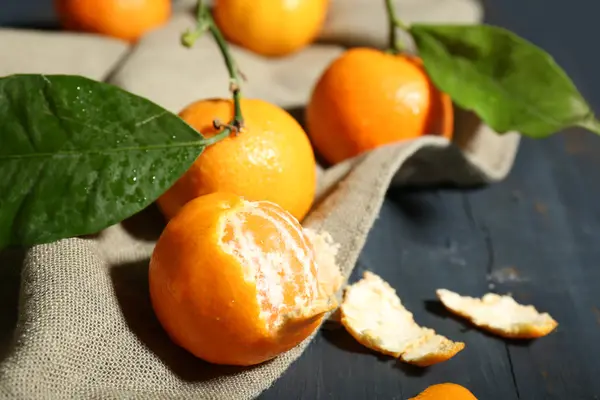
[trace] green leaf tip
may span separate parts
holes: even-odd
[[[592,113],[587,119],[579,123],[578,126],[579,126],[592,132],[600,135],[600,123]]]

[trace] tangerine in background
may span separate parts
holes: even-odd
[[[70,30],[94,33],[121,39],[126,41],[133,42],[137,40],[147,32],[164,24],[171,17],[171,0],[55,0],[55,7],[59,20],[64,28]]]
[[[314,88],[306,110],[307,130],[317,151],[329,162],[334,164],[380,146],[402,140],[411,139],[427,134],[440,135],[450,139],[453,133],[454,116],[451,98],[437,90],[425,72],[420,59],[404,55],[392,55],[379,50],[367,48],[355,48],[345,52],[326,69]]]
[[[311,43],[318,35],[324,22],[328,7],[329,0],[215,0],[213,11],[214,19],[221,31],[228,40],[258,54],[265,56],[283,56],[296,52]]]
[[[227,192],[236,194],[253,201],[264,200],[274,202],[289,212],[298,220],[302,220],[312,206],[316,188],[316,163],[313,151],[306,133],[294,118],[284,110],[277,106],[262,100],[242,98],[241,107],[244,118],[244,128],[238,135],[232,134],[230,137],[208,147],[182,177],[157,200],[158,206],[167,218],[173,217],[183,205],[194,198],[216,192]],[[217,131],[213,125],[214,118],[227,123],[234,115],[233,102],[228,99],[208,99],[192,103],[179,114],[182,119],[207,137],[213,136]]]
[[[408,400],[477,400],[477,398],[467,389],[460,385],[452,383],[441,383],[429,387],[424,391],[415,397]]]
[[[311,334],[319,325],[325,313],[336,307],[334,292],[337,288],[334,283],[327,285],[315,264],[316,256],[310,240],[293,216],[272,202],[249,202],[234,194],[215,193],[192,200],[168,223],[157,243],[152,255],[149,268],[149,285],[152,304],[158,319],[173,341],[196,356],[210,363],[247,366],[264,362],[295,346]]]

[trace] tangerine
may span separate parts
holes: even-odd
[[[329,65],[316,84],[306,110],[307,130],[317,151],[330,163],[336,163],[383,145],[428,134],[441,135],[451,140],[453,132],[453,108],[451,98],[437,89],[430,80],[419,58],[405,55],[395,55],[368,48],[355,48],[347,51]]]
[[[149,287],[153,307],[160,322],[174,342],[198,357],[212,363],[247,366],[264,362],[295,346],[311,334],[319,325],[325,313],[336,307],[334,292],[339,288],[339,273],[335,276],[318,264],[311,240],[294,217],[276,204],[266,201],[250,202],[237,195],[224,193],[214,193],[191,200],[167,225],[159,239],[151,257],[149,269]]]
[[[216,23],[226,38],[230,41],[258,54],[266,56],[281,56],[290,54],[301,49],[313,41],[318,34],[324,22],[328,6],[328,0],[301,0],[297,1],[275,0],[215,0],[213,14]]]
[[[305,132],[295,119],[283,109],[262,100],[243,98],[241,102],[241,108],[244,119],[244,127],[241,133],[232,136],[208,147],[185,174],[156,201],[167,218],[172,218],[185,203],[196,197],[215,192],[225,192],[234,193],[253,201],[264,200],[274,202],[293,214],[296,219],[302,220],[311,207],[316,189],[316,162],[312,148]],[[232,101],[223,99],[209,99],[196,102],[188,106],[180,113],[180,117],[208,138],[219,132],[213,127],[213,120],[229,121],[234,113]]]
[[[168,20],[171,14],[171,0],[55,0],[55,6],[59,19],[64,27],[71,30],[95,33],[118,38],[126,41],[133,42],[149,31],[162,25]]]
[[[415,397],[408,400],[477,400],[477,398],[466,388],[460,385],[452,383],[441,383],[429,387],[424,391]]]

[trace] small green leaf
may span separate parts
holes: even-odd
[[[134,95],[111,85],[76,76],[13,75],[0,79],[0,202],[0,248],[9,245],[32,245],[80,235],[95,233],[132,215],[149,205],[178,179],[185,172],[204,149],[202,136],[178,117],[146,99]]]
[[[441,90],[449,94],[455,103],[461,107],[475,112],[482,120],[499,133],[514,131],[536,138],[545,137],[568,127],[580,126],[600,134],[600,126],[585,100],[567,75],[546,52],[511,32],[501,28],[485,25],[430,25],[416,24],[409,28],[425,67],[435,85]]]

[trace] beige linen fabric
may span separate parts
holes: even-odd
[[[331,11],[328,15],[326,24],[321,34],[321,38],[325,41],[339,43],[349,46],[358,46],[362,45],[383,48],[387,45],[388,29],[386,11],[379,0],[330,0]],[[396,10],[400,19],[409,24],[414,22],[427,23],[467,23],[480,20],[482,16],[482,10],[477,0],[453,0],[449,1],[435,0],[395,0]]]
[[[0,257],[3,301],[11,307],[0,320],[0,399],[252,399],[267,388],[300,356],[310,340],[269,362],[251,369],[209,365],[177,347],[168,339],[152,312],[147,287],[148,260],[164,222],[155,207],[151,208],[90,238],[74,238],[32,248],[25,253],[14,251],[3,253]],[[429,184],[448,182],[464,185],[498,181],[503,178],[511,168],[518,144],[517,134],[496,135],[470,114],[464,112],[458,119],[457,137],[453,145],[438,137],[429,137],[381,148],[319,172],[319,188],[315,205],[304,222],[306,227],[329,232],[340,245],[337,261],[345,276],[349,276],[380,208],[389,184]],[[179,33],[194,23],[188,15],[177,15],[167,26],[148,35],[127,56],[126,60],[111,76],[111,82],[150,99],[175,112],[193,100],[210,96],[227,96],[227,77],[215,45],[209,38],[203,38],[193,50],[178,47]],[[243,94],[277,103],[300,117],[315,79],[343,49],[335,44],[317,44],[300,53],[284,59],[267,60],[238,48],[234,51],[240,67],[248,77]],[[10,53],[13,60],[10,68],[1,71],[6,74],[31,68],[31,72],[79,73],[101,79],[114,67],[124,47],[121,43],[65,35],[63,52],[67,52],[77,40],[91,40],[79,49],[102,64],[103,68],[81,61],[75,66],[76,56],[65,56],[70,62],[40,56],[43,44],[36,40],[29,42],[31,59],[37,57],[38,66],[32,65],[14,49],[5,45],[3,54]],[[382,15],[372,0],[335,0],[323,36],[328,42],[361,39],[376,46],[384,22],[376,22]],[[467,0],[402,0],[400,8],[408,20],[473,21],[481,16],[477,4]],[[15,41],[27,41],[32,32],[0,31],[0,51],[4,35],[11,35]],[[16,286],[20,280],[20,293],[16,304]]]
[[[24,30],[5,28],[0,28],[0,76],[15,74],[40,73],[49,74],[70,74],[81,75],[92,79],[101,80],[105,79],[130,47],[122,41],[85,34],[74,34],[61,32]]]

